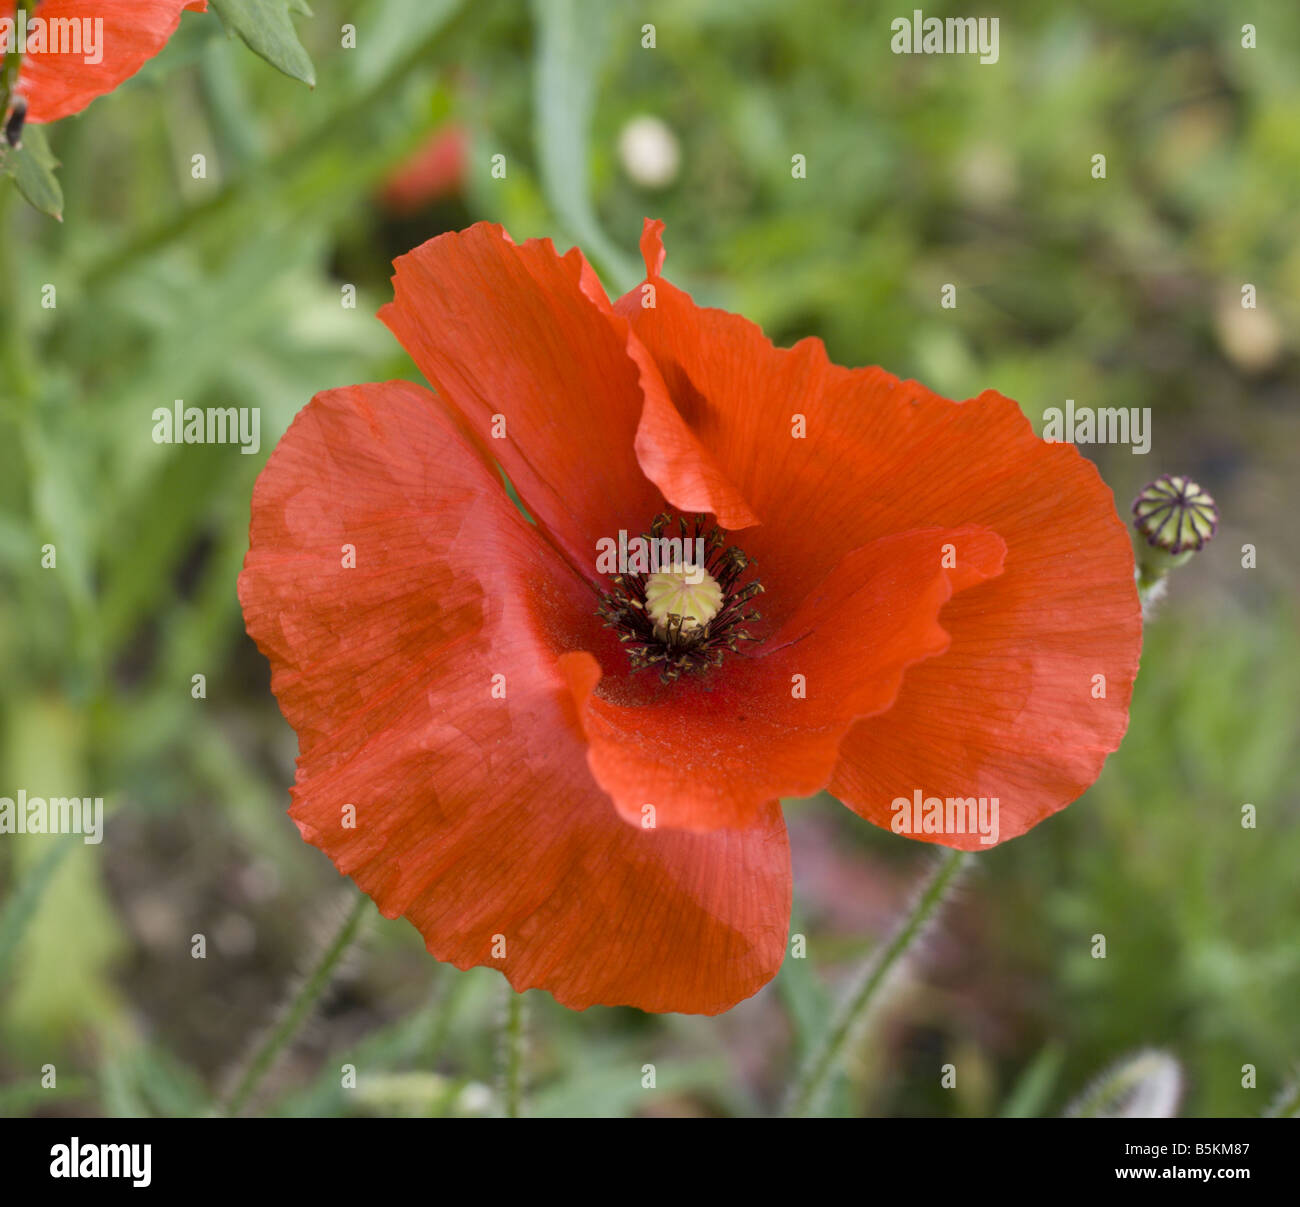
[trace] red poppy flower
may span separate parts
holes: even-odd
[[[40,49],[34,48],[31,34],[22,60],[16,93],[28,103],[27,120],[34,123],[53,122],[81,111],[98,97],[109,92],[138,72],[145,62],[159,52],[177,28],[183,10],[206,11],[206,0],[41,0],[29,14],[29,26],[42,21]],[[16,0],[0,0],[0,18],[15,18]]]
[[[410,215],[436,200],[461,191],[465,177],[468,155],[468,135],[459,125],[447,125],[436,131],[385,180],[379,197],[387,210],[396,215]]]
[[[880,370],[835,367],[815,338],[778,350],[745,318],[701,307],[662,278],[661,223],[647,223],[642,242],[648,280],[612,306],[578,250],[559,257],[548,240],[515,244],[493,224],[437,237],[396,261],[395,298],[380,314],[437,390],[399,381],[325,391],[299,414],[258,479],[240,595],[249,631],[272,664],[272,686],[301,743],[291,817],[389,916],[406,915],[441,961],[500,966],[516,988],[543,987],[566,1005],[629,1004],[653,1011],[721,1012],[772,978],[784,954],[791,898],[789,853],[779,800],[829,789],[862,817],[889,827],[896,797],[1000,797],[1002,840],[1024,831],[1081,794],[1123,735],[1141,639],[1132,550],[1107,487],[1072,446],[1039,440],[1015,404],[992,391],[958,404]],[[597,570],[597,552],[620,533],[642,534],[663,511],[704,519],[708,572],[689,588],[682,564],[613,579]],[[918,834],[919,838],[979,849],[976,834]],[[505,473],[528,517],[506,495]]]

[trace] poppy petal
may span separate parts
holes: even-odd
[[[618,678],[602,693],[598,663],[587,654],[566,654],[570,684],[587,739],[591,771],[629,823],[643,824],[650,805],[655,825],[697,831],[748,825],[774,798],[809,796],[826,786],[836,765],[840,742],[856,719],[881,713],[893,704],[907,667],[945,651],[950,639],[936,618],[951,595],[1000,574],[1005,547],[998,536],[984,528],[916,530],[883,538],[849,554],[818,589],[806,596],[778,633],[753,655],[728,659],[721,668],[663,686],[646,673],[636,682]],[[580,673],[572,668],[578,659],[587,660]]]
[[[773,976],[783,956],[790,909],[789,852],[779,808],[759,810],[748,828],[703,835],[628,826],[590,776],[561,655],[589,637],[591,591],[508,501],[495,471],[426,389],[400,382],[330,391],[305,407],[273,453],[254,491],[250,549],[238,587],[248,629],[273,666],[273,689],[301,744],[291,815],[304,835],[368,893],[387,916],[404,915],[420,930],[432,955],[460,966],[498,966],[517,989],[545,988],[565,1005],[626,1004],[648,1010],[717,1013],[754,992]]]
[[[1142,630],[1129,537],[1094,466],[1068,445],[1048,445],[1038,440],[1015,406],[999,399],[995,405],[963,408],[960,437],[966,452],[943,459],[913,447],[918,470],[969,494],[963,514],[996,528],[1008,547],[1004,575],[954,599],[942,616],[953,642],[941,661],[912,668],[890,713],[857,723],[846,738],[830,790],[851,808],[878,825],[890,826],[892,801],[920,790],[925,797],[998,798],[998,842],[1017,836],[1077,798],[1097,777],[1108,754],[1117,748],[1127,728],[1129,706],[1140,654]],[[1010,453],[1020,464],[1014,475],[979,476],[974,467]],[[974,834],[913,835],[968,850],[982,846]],[[941,511],[953,513],[959,505],[946,487]]]
[[[467,131],[458,124],[449,124],[439,128],[406,160],[389,175],[380,191],[381,202],[389,212],[402,217],[412,216],[441,198],[459,193],[463,187],[467,172],[469,152]]]
[[[692,432],[765,522],[744,534],[745,551],[758,562],[765,584],[764,613],[781,621],[850,549],[919,524],[986,526],[1007,542],[1005,573],[951,601],[940,619],[953,641],[945,655],[911,668],[891,710],[854,724],[830,789],[865,817],[888,826],[891,801],[920,789],[930,796],[999,796],[1002,840],[1022,832],[1082,794],[1123,737],[1142,642],[1131,542],[1097,469],[1071,446],[1041,441],[1014,402],[992,391],[958,404],[876,368],[849,370],[832,365],[817,339],[779,350],[743,317],[700,307],[659,275],[663,263],[662,224],[647,222],[641,245],[657,306],[642,310],[635,289],[614,305],[657,361],[676,408]],[[954,846],[977,844],[972,836],[935,836]]]
[[[749,527],[761,521],[730,476],[723,471],[681,416],[662,381],[655,365],[653,374],[643,373],[644,405],[636,436],[635,451],[642,472],[658,487],[669,504],[683,515],[712,514],[724,529],[735,531]],[[629,353],[641,363],[653,364],[653,360],[633,335],[629,337]]]
[[[27,121],[48,124],[79,112],[98,97],[114,90],[160,51],[178,27],[183,10],[206,12],[206,0],[133,0],[129,3],[106,4],[101,0],[43,0],[29,18],[29,24],[39,16],[48,31],[56,28],[78,39],[63,45],[77,46],[77,52],[39,52],[25,55],[21,64],[18,91],[28,102]],[[93,52],[80,39],[87,28],[101,30]],[[16,6],[14,0],[0,0],[0,17],[14,17]],[[47,47],[53,47],[53,33],[47,33]],[[87,53],[99,58],[99,62],[86,62]]]
[[[819,339],[805,339],[789,349],[776,349],[755,324],[730,312],[696,306],[691,297],[657,274],[663,263],[662,222],[647,220],[641,244],[655,305],[643,306],[641,289],[633,289],[614,304],[657,365],[670,400],[650,410],[638,432],[637,453],[643,469],[670,500],[694,496],[693,485],[700,478],[724,480],[744,506],[741,514],[718,518],[723,528],[746,528],[744,550],[770,575],[791,589],[765,602],[767,615],[783,616],[848,553],[881,533],[854,538],[841,519],[854,508],[854,483],[846,482],[843,453],[814,426],[812,440],[796,437],[798,416],[821,415],[823,396],[842,370],[831,364]],[[691,459],[694,448],[707,450],[708,464],[698,467]]]
[[[659,493],[638,469],[633,448],[644,402],[642,373],[656,373],[652,362],[637,363],[627,352],[628,324],[614,316],[594,274],[577,248],[559,257],[549,239],[514,244],[499,226],[481,222],[462,232],[441,235],[395,261],[394,300],[379,313],[447,405],[454,409],[467,433],[490,456],[499,460],[528,510],[581,572],[594,576],[596,542],[621,530],[640,533],[662,507]]]

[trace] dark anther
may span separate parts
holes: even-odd
[[[714,616],[705,623],[685,625],[683,616],[672,612],[658,626],[646,607],[646,588],[651,574],[625,573],[611,577],[612,589],[601,593],[597,613],[606,628],[614,629],[627,649],[633,670],[657,666],[662,681],[669,684],[687,673],[698,673],[722,664],[724,652],[740,653],[739,643],[758,640],[743,625],[762,619],[759,612],[745,609],[745,603],[765,590],[757,580],[741,586],[738,581],[754,563],[737,546],[726,547],[726,533],[701,515],[691,523],[679,516],[675,525],[683,539],[703,539],[704,568],[723,592],[723,603]],[[645,537],[657,540],[673,527],[673,516],[663,512],[655,517]]]

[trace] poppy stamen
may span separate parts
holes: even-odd
[[[670,525],[678,529],[684,548],[694,541],[694,548],[702,552],[701,564],[685,558],[641,573],[628,572],[611,577],[612,590],[601,592],[597,614],[627,648],[633,671],[656,666],[664,683],[674,682],[685,673],[699,673],[722,664],[724,652],[741,653],[739,643],[758,639],[742,625],[761,619],[761,614],[744,606],[765,588],[756,579],[739,586],[739,580],[754,563],[737,546],[727,546],[725,532],[699,514],[692,525],[682,516],[674,526],[671,515],[660,513],[642,538],[650,543],[662,540]]]

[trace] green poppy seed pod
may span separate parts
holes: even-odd
[[[1219,513],[1213,498],[1196,483],[1186,476],[1165,474],[1149,484],[1140,492],[1133,504],[1134,526],[1145,542],[1138,555],[1144,582],[1154,582],[1170,569],[1182,564],[1209,542],[1216,532]]]

